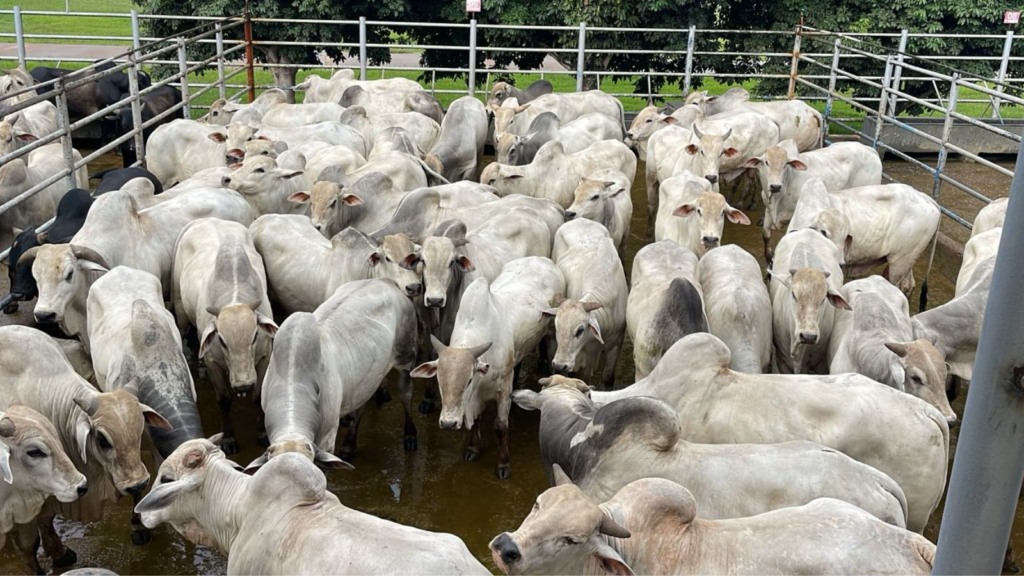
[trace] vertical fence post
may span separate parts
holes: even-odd
[[[829,133],[830,121],[834,100],[834,94],[836,94],[837,76],[840,61],[841,39],[837,38],[834,42],[834,49],[830,69],[830,73],[827,93],[823,116],[823,141],[828,139]]]
[[[997,85],[996,90],[1002,92],[1012,47],[1014,36],[1013,30],[1008,30],[1005,37],[1003,51],[997,78]],[[992,100],[992,118],[1000,118],[1000,99],[995,96]]]
[[[801,52],[802,30],[802,23],[795,28],[795,30],[789,84],[787,94],[787,99],[793,99],[795,96],[799,62]]]
[[[56,103],[59,129],[62,135],[61,140],[63,154],[63,158],[67,173],[65,177],[65,183],[69,189],[78,188],[75,169],[74,150],[72,146],[71,130],[70,129],[71,123],[68,109],[67,96],[65,85],[67,81],[67,77],[60,77],[55,83],[54,88],[57,92],[56,97]]]
[[[359,19],[359,54],[360,76],[360,80],[367,81],[367,27],[366,18],[362,16]]]
[[[218,91],[220,99],[226,99],[227,93],[224,65],[224,40],[222,26],[222,22],[215,23],[216,37],[217,65],[218,75]]]
[[[954,118],[952,114],[956,109],[958,97],[958,82],[960,77],[960,73],[954,72],[952,77],[947,105],[942,132],[941,141],[936,162],[936,166],[933,176],[933,182],[932,197],[937,200],[939,196],[941,185],[941,177],[948,155],[948,145],[954,122]]]
[[[689,28],[687,42],[687,50],[685,62],[685,71],[683,92],[684,98],[691,91],[692,85],[692,71],[694,58],[695,36],[695,26],[691,25]]]
[[[132,9],[130,13],[131,17],[132,45],[134,50],[138,51],[141,46],[141,42],[140,25],[137,10]]]
[[[887,58],[879,98],[878,110],[876,119],[875,132],[873,138],[872,146],[877,152],[877,147],[881,133],[888,104],[887,92],[889,88],[892,75],[894,56],[890,54]]]
[[[128,71],[128,78],[131,97],[131,109],[133,125],[136,131],[133,137],[135,149],[135,161],[141,162],[141,165],[145,165],[145,154],[143,132],[143,123],[141,102],[139,98],[139,86],[138,77],[139,73],[138,60],[138,49],[132,51],[129,59],[131,63],[131,67]]]
[[[245,52],[247,74],[248,96],[249,103],[253,102],[256,96],[255,91],[254,64],[251,15],[248,10],[248,4],[246,4],[246,9],[244,13],[244,21],[243,26],[244,30]]]
[[[183,99],[183,113],[186,119],[191,119],[190,100],[190,94],[188,78],[188,66],[186,56],[186,47],[184,38],[177,38],[178,50],[179,71],[181,75],[180,82]]]
[[[24,36],[23,23],[20,6],[14,6],[13,11],[16,40],[17,52],[19,64],[20,67],[27,69],[25,42]]]
[[[585,69],[585,46],[586,26],[586,22],[581,22],[579,26],[577,63],[576,84],[576,91],[579,92],[583,90],[583,81]]]
[[[904,57],[907,47],[909,33],[907,29],[902,29],[900,37],[891,87],[893,90],[898,91],[900,87],[902,69],[902,65],[904,61]],[[888,105],[888,114],[892,116],[896,116],[896,111],[898,95],[894,93],[890,95]]]
[[[970,392],[967,399],[940,529],[933,571],[936,575],[959,574],[998,574],[1001,570],[1006,544],[1011,531],[1024,469],[1021,447],[1024,443],[1024,411],[1021,406],[1024,387],[1024,334],[1020,329],[1024,309],[1020,305],[1020,288],[1024,283],[1024,187],[1024,146],[1018,153],[1005,221],[992,276],[987,305],[984,314]]]
[[[474,18],[470,20],[469,39],[469,58],[468,89],[468,96],[475,96],[476,68],[477,29],[477,20]]]

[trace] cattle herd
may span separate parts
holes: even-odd
[[[621,102],[599,91],[560,94],[543,80],[524,91],[496,82],[485,105],[473,97],[457,98],[446,110],[416,83],[403,78],[360,82],[344,69],[329,79],[308,76],[301,105],[273,88],[246,105],[218,100],[202,120],[172,119],[146,134],[145,166],[112,172],[92,194],[83,168],[75,191],[56,183],[0,216],[0,242],[11,249],[9,307],[35,299],[34,320],[58,325],[66,340],[23,326],[0,327],[0,548],[8,535],[30,572],[40,573],[39,548],[57,568],[77,560],[54,530],[54,515],[92,522],[119,496],[133,497],[132,542],[146,543],[149,529],[167,523],[189,540],[223,551],[229,573],[488,573],[459,537],[398,524],[346,507],[328,489],[324,470],[349,468],[364,406],[394,381],[406,414],[400,440],[406,451],[418,450],[412,380],[429,380],[420,410],[437,412],[442,430],[467,430],[466,461],[481,456],[482,414],[496,403],[497,477],[513,477],[508,438],[510,406],[539,411],[542,463],[551,483],[518,528],[494,525],[490,547],[495,565],[508,574],[773,573],[930,573],[936,547],[921,535],[945,488],[953,412],[947,398],[947,376],[969,379],[1007,203],[995,201],[978,215],[951,301],[911,317],[907,297],[915,282],[913,266],[936,239],[941,211],[930,197],[904,184],[881,184],[882,163],[874,149],[852,141],[823,147],[821,115],[802,101],[752,102],[742,88],[714,97],[697,91],[676,109],[647,107],[627,129]],[[54,143],[0,166],[0,205],[62,167],[61,144]],[[0,156],[57,129],[56,108],[46,101],[0,120]],[[217,435],[202,426],[182,338],[190,333],[216,395],[222,421]],[[742,208],[762,199],[766,270],[743,248],[722,243],[724,222],[751,225]],[[256,402],[263,454],[244,468],[226,457],[239,451],[233,403]],[[648,229],[630,231],[632,182],[644,178]],[[615,382],[615,369],[627,338],[632,344],[635,383]],[[0,75],[0,99],[33,84],[24,69]],[[516,379],[528,355],[541,365],[541,388]],[[650,241],[624,270],[625,240],[645,234]],[[153,482],[140,454],[143,440],[159,457]],[[481,165],[492,119],[497,162]],[[104,86],[91,95],[103,107],[117,86]],[[33,228],[57,215],[46,233]],[[865,275],[882,263],[885,276]]]

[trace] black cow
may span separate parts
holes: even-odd
[[[142,96],[141,103],[141,115],[143,124],[160,114],[178,104],[182,101],[182,95],[178,89],[165,84]],[[117,137],[130,132],[134,127],[133,117],[131,107],[127,105],[118,111],[115,130]],[[138,160],[135,145],[135,139],[131,138],[119,146],[122,157],[123,165],[126,169]],[[144,129],[143,134],[144,142],[148,142],[150,134],[159,126],[180,118],[184,118],[184,109],[180,108],[175,112],[170,114],[158,122]]]
[[[162,185],[155,175],[143,168],[139,167],[127,167],[129,168],[113,169],[99,172],[91,176],[90,179],[102,179],[94,192],[95,196],[111,191],[118,190],[131,180],[137,178],[146,178],[154,185],[154,194],[159,194],[163,192]]]
[[[37,234],[35,227],[29,228],[18,234],[10,250],[7,261],[10,284],[10,298],[4,301],[3,312],[8,314],[17,311],[17,302],[30,300],[36,297],[38,293],[36,282],[31,271],[31,263],[19,263],[20,256],[31,248],[47,243],[54,244],[67,243],[81,229],[92,203],[93,199],[88,191],[76,188],[69,191],[63,196],[58,205],[55,221],[47,232]]]

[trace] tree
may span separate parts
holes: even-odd
[[[358,25],[341,26],[306,23],[301,24],[253,23],[253,37],[260,41],[276,41],[301,42],[303,45],[271,46],[256,44],[255,58],[269,64],[319,64],[319,55],[322,51],[335,60],[350,55],[358,55],[358,48],[342,49],[338,43],[358,41]],[[276,0],[255,0],[249,3],[252,17],[256,18],[356,20],[361,16],[373,19],[399,19],[408,13],[410,0],[352,0],[342,3],[325,0],[295,0],[284,2]],[[242,15],[246,5],[245,0],[133,0],[144,12],[155,14],[210,16]],[[195,26],[195,21],[145,19],[145,34],[157,37],[172,36]],[[286,88],[295,85],[296,68],[272,68],[276,86]],[[206,58],[214,53],[215,47],[211,44],[197,44],[189,47],[190,58]],[[389,31],[379,27],[368,27],[368,43],[384,43],[388,41]],[[367,54],[372,64],[389,63],[391,54],[385,49],[376,49]],[[243,32],[240,27],[225,33],[225,38],[242,39]]]

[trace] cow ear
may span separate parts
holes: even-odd
[[[25,132],[17,132],[17,138],[22,142],[31,142],[37,140],[37,138],[35,135]]]
[[[665,116],[661,121],[667,124],[677,124],[679,120],[675,117],[670,115],[669,116]]]
[[[745,161],[742,166],[745,168],[756,168],[760,166],[763,161],[759,158],[750,158]]]
[[[771,269],[768,269],[767,272],[770,278],[778,281],[782,284],[788,289],[791,289],[791,287],[788,276],[782,276],[784,275],[774,273]]]
[[[427,379],[435,377],[437,372],[437,360],[433,361],[429,361],[419,365],[410,372],[410,376],[416,378],[423,378]]]
[[[852,308],[846,300],[841,295],[836,292],[829,290],[827,294],[827,298],[830,304],[834,307],[838,309],[842,309],[852,311]]]
[[[339,469],[350,470],[354,470],[354,466],[340,458],[328,452],[317,447],[315,450],[315,462],[317,466],[323,469],[337,470]]]
[[[542,312],[542,317],[545,317],[554,318],[557,316],[558,308],[550,308],[543,311]]]
[[[729,147],[723,150],[723,155],[728,158],[732,158],[738,155],[739,151],[733,147]]]
[[[848,234],[845,238],[843,248],[844,252],[843,257],[844,255],[844,260],[848,260],[849,256],[848,256],[852,246],[853,240],[852,235]]]
[[[729,221],[735,224],[750,225],[751,223],[748,217],[741,211],[730,206],[727,206],[725,212]]]
[[[262,454],[250,463],[244,468],[244,472],[249,475],[254,474],[257,470],[268,462],[268,457],[266,452]]]
[[[373,251],[368,257],[368,261],[371,266],[376,266],[382,261],[382,257],[379,251]]]
[[[674,210],[672,214],[679,217],[685,217],[695,212],[696,209],[693,204],[685,204],[678,207]]]
[[[300,191],[299,192],[295,192],[288,196],[288,200],[291,202],[301,204],[306,204],[311,201],[311,197],[308,191]]]
[[[13,474],[10,465],[10,452],[6,445],[0,443],[0,475],[6,483],[13,484]]]
[[[522,409],[529,411],[539,410],[541,406],[541,397],[538,393],[528,389],[515,390],[511,395],[511,400]]]
[[[81,414],[75,425],[75,438],[78,451],[83,463],[87,463],[88,439],[92,429],[91,423],[87,415]]]
[[[305,172],[301,170],[295,171],[280,170],[279,173],[282,179],[288,180],[301,175]]]
[[[213,132],[208,135],[208,138],[215,142],[222,143],[226,141],[227,137],[223,133],[217,132]]]
[[[456,258],[456,264],[462,272],[471,272],[475,270],[475,266],[472,262],[466,255],[461,255]]]
[[[693,144],[689,144],[685,147],[685,151],[689,154],[691,155],[695,155],[697,154],[699,150],[697,146]]]
[[[618,576],[634,576],[634,572],[615,550],[606,543],[601,542],[593,552],[593,556],[600,566],[606,573]]]
[[[595,338],[604,346],[604,343],[599,326],[596,319],[590,317],[589,322],[589,327]]]
[[[906,372],[902,362],[898,359],[892,359],[890,363],[890,371],[892,376],[892,380],[900,386],[904,386],[906,378]],[[905,391],[909,392],[911,391],[907,390]]]
[[[262,314],[257,313],[256,315],[258,328],[264,331],[269,336],[273,338],[279,330],[279,326],[270,318]]]
[[[197,358],[202,359],[209,350],[209,347],[213,344],[213,340],[216,335],[216,322],[211,320],[206,327],[203,332],[200,339],[200,345]]]
[[[552,474],[555,486],[567,485],[571,485],[572,481],[569,477],[564,471],[560,465],[556,464],[552,464]]]
[[[168,431],[173,430],[173,426],[161,415],[156,411],[145,404],[140,402],[139,404],[146,424],[152,427]]]
[[[795,159],[788,162],[788,165],[795,170],[802,171],[806,171],[807,167],[805,163],[798,159]]]
[[[361,205],[364,203],[361,197],[355,194],[347,193],[343,195],[342,194],[341,199],[342,203],[348,206],[356,206]]]
[[[151,512],[163,509],[171,505],[175,499],[184,494],[192,491],[195,487],[194,483],[179,480],[169,483],[160,485],[156,487],[136,505],[134,511],[137,513],[142,513]]]

